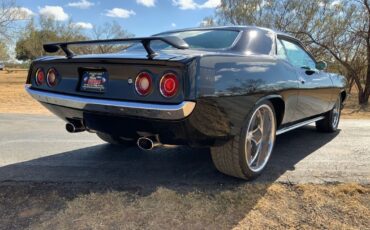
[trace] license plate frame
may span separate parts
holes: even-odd
[[[108,80],[108,74],[106,71],[102,70],[84,70],[81,75],[81,79],[80,90],[86,92],[102,93],[106,92],[107,88]]]

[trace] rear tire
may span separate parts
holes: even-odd
[[[341,111],[341,98],[342,97],[338,96],[337,100],[332,110],[331,110],[325,114],[325,118],[316,122],[316,129],[321,132],[336,132],[337,130],[340,119]]]
[[[261,174],[269,159],[274,145],[276,133],[276,118],[273,105],[270,102],[266,101],[257,104],[247,118],[243,127],[241,127],[239,134],[234,136],[232,139],[222,146],[218,147],[211,147],[211,153],[212,159],[215,166],[219,171],[225,174],[236,177],[249,180],[254,178]]]
[[[125,140],[117,136],[111,135],[106,133],[98,132],[96,133],[99,138],[108,143],[113,145],[117,145],[130,147],[135,145],[136,142],[133,140]]]

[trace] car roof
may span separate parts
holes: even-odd
[[[276,30],[264,27],[255,26],[247,25],[243,25],[239,26],[225,26],[205,27],[199,27],[187,28],[183,29],[171,30],[159,33],[153,36],[166,33],[173,33],[185,31],[198,30],[242,30],[257,29],[283,36],[288,37],[295,39],[294,37],[286,33],[281,32]]]

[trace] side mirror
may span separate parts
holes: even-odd
[[[320,61],[316,63],[316,69],[321,70],[325,70],[327,67],[327,63],[324,61]]]

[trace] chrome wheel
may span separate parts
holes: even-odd
[[[341,102],[340,98],[338,98],[335,104],[333,109],[332,120],[332,124],[333,128],[336,128],[338,126],[340,114],[340,102]]]
[[[245,152],[246,156],[247,164],[250,170],[254,172],[258,172],[262,170],[265,166],[268,161],[272,151],[275,139],[276,126],[274,114],[271,108],[268,105],[264,104],[257,108],[251,117],[248,127],[246,135],[245,146]]]

